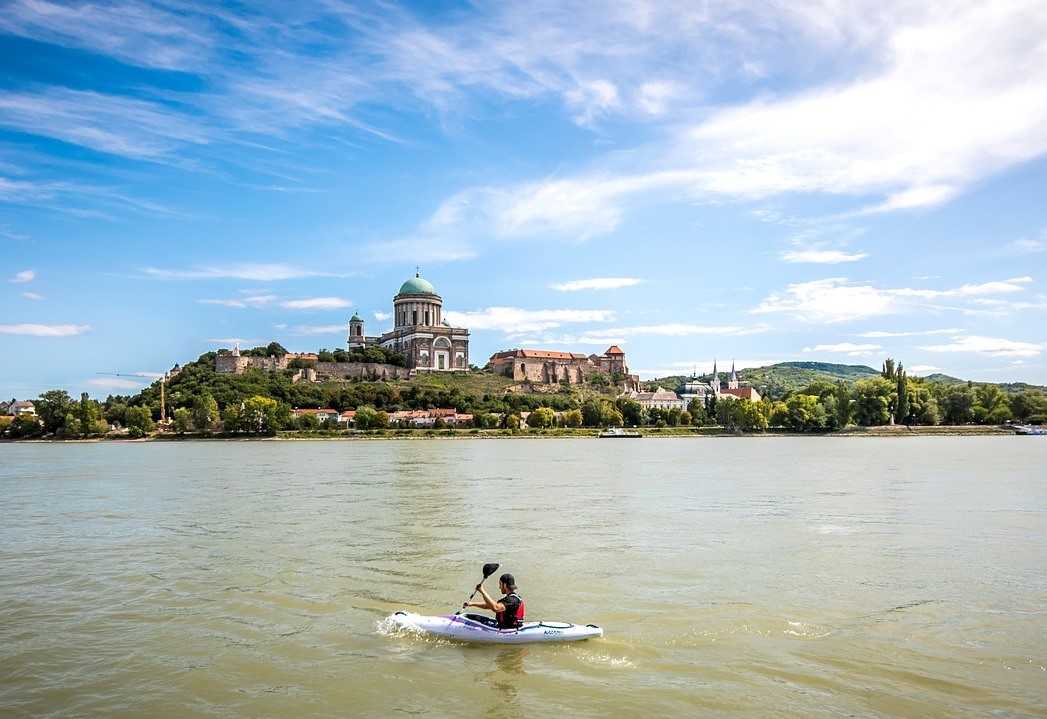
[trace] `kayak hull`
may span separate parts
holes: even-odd
[[[595,625],[579,625],[562,622],[526,622],[518,629],[499,629],[486,623],[477,615],[428,616],[399,611],[388,617],[391,623],[403,629],[413,630],[461,641],[480,643],[509,644],[566,642],[579,641],[603,636],[603,629]]]

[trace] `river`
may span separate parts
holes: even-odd
[[[0,715],[6,718],[369,717],[778,717],[1047,717],[1047,438],[1016,437],[599,439],[504,439],[43,444],[0,444]],[[513,647],[467,645],[395,632],[382,620],[398,608],[433,614],[452,613],[466,599],[489,561],[515,574],[530,618],[600,624],[606,636],[578,644]]]

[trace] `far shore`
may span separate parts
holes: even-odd
[[[0,440],[4,443],[129,443],[198,441],[325,441],[334,440],[426,440],[449,439],[500,439],[597,438],[598,429],[585,429],[461,430],[452,429],[434,430],[416,429],[402,430],[398,429],[357,431],[332,430],[328,431],[284,431],[272,436],[179,434],[171,432],[156,433],[140,438],[130,438],[126,434],[84,439],[56,439],[42,438],[9,440]],[[762,432],[746,433],[726,430],[720,427],[686,428],[676,427],[635,429],[645,438],[765,438],[774,437],[803,438],[807,437],[868,438],[934,436],[1017,436],[1013,428],[999,425],[917,426],[893,425],[895,426],[851,427],[841,431],[801,433],[771,430]]]

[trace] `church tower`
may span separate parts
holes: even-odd
[[[732,369],[729,377],[728,386],[729,389],[738,389],[739,383],[737,375],[735,371],[735,364],[732,360]]]
[[[358,313],[354,313],[349,322],[349,330],[347,344],[349,349],[365,348],[367,344],[364,331],[364,322]]]
[[[714,364],[712,372],[712,377],[710,381],[710,385],[712,388],[714,395],[720,394],[721,386],[717,370],[717,363],[714,358]]]

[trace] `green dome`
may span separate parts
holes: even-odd
[[[423,294],[436,295],[437,293],[433,285],[428,281],[416,275],[415,277],[404,282],[400,289],[399,294]]]
[[[363,320],[360,316],[358,312],[357,312],[350,318],[350,322],[363,322]]]

